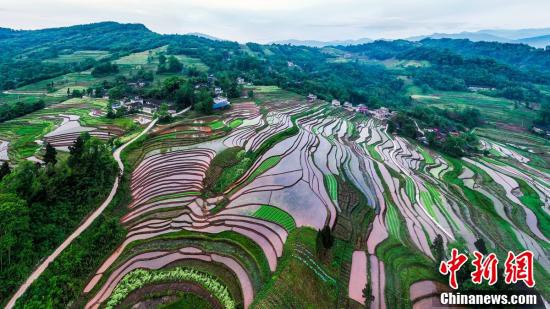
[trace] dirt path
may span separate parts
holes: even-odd
[[[109,205],[116,193],[119,185],[119,182],[124,170],[124,166],[120,158],[121,153],[126,147],[145,134],[155,125],[158,120],[158,118],[152,121],[141,133],[120,147],[113,152],[113,157],[117,162],[121,173],[116,178],[111,191],[109,195],[103,203],[68,237],[58,248],[39,265],[12,297],[5,307],[8,309],[14,308],[15,303],[26,291],[29,287],[61,253],[65,249],[83,232],[87,229],[104,210]]]

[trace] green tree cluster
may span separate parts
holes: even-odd
[[[29,161],[23,161],[14,170],[3,177],[0,183],[0,277],[0,299],[6,299],[29,273],[39,260],[52,251],[81,221],[86,215],[98,205],[107,194],[118,171],[117,164],[113,159],[109,147],[85,132],[70,148],[69,159],[60,161],[56,158],[54,147],[47,146],[46,157],[47,169]]]

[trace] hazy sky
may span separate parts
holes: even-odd
[[[144,1],[126,0],[0,0],[0,26],[19,29],[36,29],[111,20],[122,22],[143,23],[152,30],[161,33],[181,33],[198,32],[242,42],[250,41],[261,42],[286,39],[311,39],[322,40],[368,38],[399,38],[436,32],[451,32],[470,31],[489,28],[505,29],[550,27],[550,0],[341,0],[224,0],[150,0]]]

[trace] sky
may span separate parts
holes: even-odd
[[[326,40],[358,39],[366,37],[374,39],[384,38],[391,39],[434,33],[453,33],[486,29],[550,28],[550,0],[340,0],[224,0],[143,0],[0,0],[0,27],[19,29],[36,29],[106,21],[114,21],[128,23],[142,23],[155,32],[168,34],[198,32],[233,41],[266,43],[271,41],[291,39]]]

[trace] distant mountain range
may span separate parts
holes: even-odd
[[[295,46],[302,46],[317,47],[319,48],[329,46],[336,46],[340,45],[344,46],[357,45],[369,43],[374,41],[368,38],[362,38],[355,40],[337,40],[329,41],[307,40],[301,40],[291,39],[287,40],[275,41],[271,42],[271,44],[275,44],[284,45],[289,44]]]
[[[206,34],[198,32],[192,32],[190,33],[185,34],[187,35],[191,35],[208,39],[216,41],[229,41],[225,39],[223,39]]]
[[[550,45],[550,28],[541,28],[539,29],[528,29],[506,30],[495,30],[491,29],[472,32],[448,33],[436,33],[429,35],[417,36],[406,38],[407,40],[418,41],[427,38],[440,39],[440,38],[463,39],[468,39],[475,42],[481,41],[507,43],[521,43],[540,48]]]
[[[550,28],[538,28],[534,29],[489,29],[472,32],[448,33],[435,33],[428,35],[415,36],[404,39],[414,41],[419,41],[426,38],[439,39],[443,38],[458,39],[468,39],[474,42],[484,41],[489,42],[512,43],[520,43],[529,45],[538,48],[544,48],[550,44]],[[289,44],[295,46],[305,46],[322,48],[328,46],[339,46],[337,45],[347,46],[358,45],[373,42],[373,39],[365,38],[354,40],[334,40],[330,41],[310,40],[300,40],[294,39],[274,41],[270,44]],[[211,38],[209,36],[196,34],[195,35]]]

